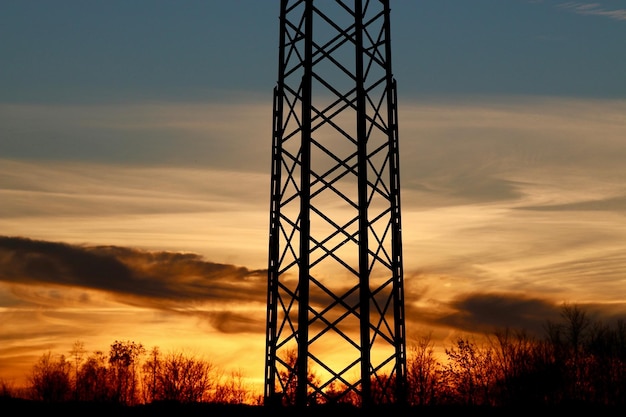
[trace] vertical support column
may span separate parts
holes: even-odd
[[[362,0],[356,0],[354,9],[355,17],[355,64],[356,98],[357,166],[358,177],[357,185],[359,220],[359,231],[358,235],[359,249],[359,297],[360,331],[361,361],[361,382],[362,396],[365,407],[371,398],[370,363],[370,316],[369,307],[370,301],[368,240],[369,232],[368,205],[367,145],[366,95],[365,88],[363,30],[363,7]]]
[[[307,402],[308,353],[309,299],[310,269],[310,245],[311,238],[310,221],[311,177],[312,93],[313,66],[312,62],[313,46],[313,0],[306,0],[304,15],[304,72],[301,85],[301,94],[302,98],[301,109],[302,120],[300,156],[301,161],[300,208],[300,249],[298,295],[298,321],[297,340],[298,344],[296,405],[305,406]]]
[[[395,370],[397,381],[395,388],[397,403],[407,403],[406,358],[406,338],[404,300],[402,245],[399,160],[399,135],[397,105],[397,86],[392,72],[391,35],[390,12],[389,0],[384,0],[384,27],[386,42],[385,47],[387,99],[387,117],[388,121],[390,177],[389,182],[391,198],[392,246],[392,268],[393,290],[395,349]]]
[[[266,403],[273,401],[276,390],[276,381],[277,375],[276,364],[278,308],[277,300],[279,277],[279,249],[281,186],[281,160],[282,156],[284,77],[285,69],[286,15],[285,16],[288,0],[281,0],[279,23],[280,27],[279,40],[279,62],[277,86],[273,89],[272,139],[270,203],[268,277],[267,310],[264,397]]]

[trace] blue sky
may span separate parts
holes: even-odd
[[[0,30],[3,64],[0,74],[0,100],[4,102],[34,103],[51,102],[71,103],[149,100],[204,100],[227,99],[250,94],[268,96],[276,77],[278,22],[278,1],[241,0],[219,1],[42,1],[9,1],[1,4]],[[625,21],[623,1],[581,2],[508,0],[442,1],[397,0],[392,2],[394,55],[394,71],[401,86],[402,97],[447,94],[520,94],[623,98],[626,94]]]
[[[256,384],[263,375],[265,292],[263,270],[267,264],[272,95],[277,76],[279,2],[270,0],[188,1],[37,1],[4,0],[0,4],[0,279],[0,373],[18,379],[45,349],[67,354],[77,337],[82,337],[88,350],[103,349],[114,340],[131,339],[164,348],[190,347],[207,353],[220,364],[241,367]],[[626,221],[626,76],[626,1],[569,2],[545,0],[394,0],[391,14],[393,69],[398,83],[405,278],[409,337],[433,329],[436,342],[444,345],[461,332],[480,334],[496,326],[519,325],[540,333],[544,320],[557,316],[560,302],[578,302],[600,319],[626,318]],[[83,267],[99,258],[98,272]]]

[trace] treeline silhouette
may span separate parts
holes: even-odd
[[[626,324],[622,319],[610,324],[594,320],[577,305],[563,304],[560,322],[545,322],[545,335],[536,337],[523,330],[500,329],[481,338],[459,337],[445,351],[445,358],[438,356],[429,334],[409,342],[407,358],[407,398],[409,407],[479,407],[484,408],[585,406],[626,408]],[[44,403],[83,402],[131,406],[151,404],[172,404],[262,405],[262,398],[247,385],[245,376],[241,371],[226,373],[207,360],[185,352],[162,353],[157,346],[147,351],[142,344],[131,341],[114,341],[107,354],[99,350],[88,355],[82,342],[76,341],[68,356],[45,352],[31,368],[28,386],[21,390],[9,386],[6,382],[0,383],[0,398],[18,397]],[[341,395],[344,387],[334,385],[327,388],[337,393],[335,402],[345,406],[358,406],[358,398],[350,395]],[[293,381],[294,375],[280,375],[287,381]],[[285,393],[286,406],[293,393]],[[315,378],[314,370],[308,378]]]
[[[618,320],[612,325],[592,320],[586,312],[576,305],[563,304],[561,311],[561,321],[557,323],[546,321],[544,338],[533,337],[523,330],[512,331],[508,329],[499,330],[490,335],[480,344],[468,338],[459,337],[454,345],[444,350],[448,359],[444,364],[437,361],[434,355],[434,348],[427,336],[412,345],[408,369],[410,403],[420,405],[447,404],[477,406],[558,406],[563,405],[626,406],[626,321]]]
[[[243,372],[236,371],[226,374],[211,362],[195,355],[183,352],[162,353],[158,346],[147,351],[142,344],[131,341],[114,341],[107,354],[99,350],[87,355],[82,341],[76,341],[68,356],[46,352],[34,364],[28,376],[28,386],[21,389],[11,389],[5,382],[0,392],[7,396],[16,396],[27,399],[50,403],[76,401],[133,405],[160,402],[193,403],[248,404],[253,403],[252,392],[246,385]]]

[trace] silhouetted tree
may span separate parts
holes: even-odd
[[[147,358],[142,367],[142,377],[143,385],[142,389],[144,402],[150,403],[159,399],[160,380],[162,376],[162,366],[161,353],[158,347],[154,346],[150,351]]]
[[[416,339],[409,347],[409,354],[407,360],[408,400],[410,405],[435,405],[437,394],[440,388],[442,366],[435,357],[434,345],[430,334]]]
[[[109,360],[111,375],[113,379],[113,400],[125,404],[134,404],[137,400],[137,394],[138,380],[136,371],[138,358],[146,352],[143,346],[132,341],[121,342],[116,340],[110,347]]]
[[[33,367],[30,377],[30,382],[32,391],[32,395],[34,399],[46,402],[59,402],[69,400],[71,392],[71,385],[70,378],[71,364],[65,360],[63,355],[55,357],[51,352],[47,352],[40,357]]]
[[[495,369],[493,359],[493,351],[488,348],[482,348],[468,339],[461,337],[457,339],[456,346],[444,349],[448,357],[448,362],[444,367],[443,373],[446,392],[449,399],[464,405],[493,405],[494,400],[492,391],[496,380]]]
[[[494,364],[497,369],[497,396],[501,405],[538,404],[545,402],[547,393],[555,391],[555,383],[554,376],[551,371],[553,362],[553,356],[549,344],[530,335],[524,329],[513,331],[507,328],[494,332],[495,339],[492,343],[494,350]]]
[[[252,402],[252,394],[245,381],[245,376],[242,370],[238,370],[236,371],[232,371],[228,377],[224,378],[219,378],[220,381],[216,384],[214,395],[212,399],[214,402],[226,404],[244,404]]]
[[[605,405],[612,404],[626,404],[623,396],[626,383],[626,368],[623,354],[626,338],[626,328],[621,320],[616,323],[615,328],[600,322],[594,322],[590,325],[586,334],[584,349],[582,354],[584,359],[584,372],[587,383],[581,389],[584,401],[592,403]]]
[[[164,357],[161,364],[161,374],[159,380],[159,388],[158,393],[159,399],[175,401],[183,403],[198,402],[204,399],[213,387],[214,381],[212,374],[214,367],[210,362],[193,357],[179,352],[180,353],[171,353]]]
[[[286,350],[284,357],[278,358],[278,361],[283,364],[284,370],[279,373],[279,379],[281,387],[281,392],[278,393],[282,398],[283,405],[292,406],[296,404],[296,393],[298,382],[298,355],[296,349]],[[307,387],[308,394],[312,394],[311,386],[316,386],[319,384],[317,375],[309,369],[307,376]],[[309,395],[309,405],[317,404],[322,401],[319,397],[319,393],[316,395]]]
[[[590,385],[589,376],[589,367],[591,363],[585,349],[588,335],[587,330],[591,327],[591,322],[586,312],[577,305],[564,303],[561,309],[561,322],[556,323],[548,321],[546,325],[547,335],[553,349],[555,370],[560,374],[561,385],[560,394],[556,400],[557,402],[570,401],[583,401],[588,399]]]
[[[85,351],[84,347],[84,343],[80,341],[75,341],[71,351],[70,350],[74,364],[74,398],[78,400],[78,390],[79,392],[78,383],[78,376],[79,370]]]
[[[173,401],[183,403],[188,403],[212,400],[212,394],[215,390],[216,383],[215,366],[210,362],[182,352],[172,352],[166,355],[161,354],[158,347],[153,347],[142,367],[143,394],[145,402],[162,401]]]
[[[358,405],[360,402],[357,395],[353,390],[349,390],[346,384],[337,381],[333,381],[325,388],[325,393],[326,403],[335,404],[339,404]]]
[[[278,358],[279,362],[284,364],[284,371],[279,372],[279,379],[281,387],[283,405],[290,406],[295,405],[296,401],[297,379],[297,352],[294,348],[285,353],[284,357]]]
[[[616,328],[613,334],[614,339],[615,359],[614,373],[613,396],[615,403],[622,406],[626,406],[626,322],[620,319],[617,323]]]
[[[12,383],[11,383],[3,378],[0,378],[0,398],[10,398],[14,396],[16,391],[15,388]]]
[[[378,405],[395,404],[398,399],[397,397],[396,384],[396,380],[395,376],[390,377],[388,374],[379,374],[374,376],[371,380],[372,400],[374,404]]]
[[[79,400],[86,401],[91,401],[102,402],[111,400],[112,396],[112,385],[109,376],[109,372],[107,367],[108,359],[102,351],[94,351],[84,362],[80,368],[77,378],[78,396]]]

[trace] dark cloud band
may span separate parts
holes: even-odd
[[[105,291],[117,296],[143,299],[145,303],[169,303],[202,301],[252,301],[265,302],[265,272],[233,265],[208,262],[198,255],[193,253],[153,252],[116,246],[85,246],[35,240],[19,237],[0,237],[0,281],[11,283],[66,286]]]

